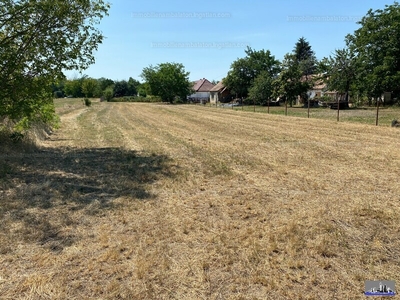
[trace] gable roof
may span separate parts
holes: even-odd
[[[221,92],[226,88],[223,82],[223,80],[222,80],[218,82],[217,85],[216,85],[209,91],[212,92]]]
[[[211,82],[204,78],[194,82],[193,89],[196,92],[208,92],[215,86]]]

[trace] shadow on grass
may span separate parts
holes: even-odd
[[[73,243],[75,238],[73,234],[63,235],[61,228],[80,226],[75,213],[81,212],[85,215],[93,215],[102,214],[105,210],[114,208],[113,200],[119,197],[130,197],[132,201],[139,200],[154,199],[156,195],[152,194],[148,187],[162,176],[174,176],[177,169],[166,156],[153,155],[145,156],[133,151],[125,150],[118,148],[87,148],[83,149],[53,148],[46,148],[26,151],[2,152],[0,156],[0,221],[0,239],[17,240],[40,243],[55,251],[59,251]],[[11,251],[5,242],[0,248],[0,254]],[[19,228],[16,232],[13,228]]]

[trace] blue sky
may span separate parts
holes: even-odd
[[[220,80],[226,76],[232,62],[238,58],[246,56],[244,51],[248,45],[255,50],[268,49],[280,61],[285,54],[292,51],[299,37],[305,37],[312,47],[318,59],[329,56],[335,49],[345,47],[344,38],[348,33],[352,33],[360,26],[355,23],[371,9],[381,9],[394,2],[378,0],[351,1],[339,0],[333,1],[273,0],[188,1],[172,0],[168,1],[142,0],[128,1],[112,0],[108,18],[104,18],[99,26],[106,38],[95,54],[96,63],[82,73],[94,78],[106,77],[115,80],[123,80],[132,77],[142,82],[140,75],[144,67],[166,62],[182,63],[190,74],[190,80],[205,78],[211,80]],[[81,76],[76,72],[68,72],[67,77]]]

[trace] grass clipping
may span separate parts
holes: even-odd
[[[135,103],[94,103],[90,108],[76,105],[70,98],[56,105],[62,113],[62,127],[34,151],[15,151],[3,155],[0,178],[0,294],[6,299],[303,299],[362,298],[365,280],[400,280],[399,202],[400,187],[398,181],[400,158],[398,150],[398,131],[392,128],[287,117],[192,106],[165,106]]]

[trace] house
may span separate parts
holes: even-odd
[[[322,98],[326,89],[326,83],[324,83],[322,79],[318,79],[314,78],[317,76],[311,76],[311,80],[315,80],[311,88],[307,93],[310,100],[315,99]]]
[[[210,90],[210,103],[212,104],[216,104],[219,102],[227,102],[231,101],[233,97],[230,92],[226,87],[223,82],[223,80],[222,80]]]
[[[329,91],[327,87],[327,85],[321,75],[322,74],[312,74],[314,75],[304,76],[301,79],[301,81],[312,81],[312,85],[311,89],[307,92],[307,94],[312,103],[317,103],[324,98],[326,99],[330,99],[332,101],[337,101],[338,96],[340,100],[344,100],[345,94],[340,93],[336,91]],[[299,96],[296,104],[298,105],[305,101]]]
[[[189,96],[188,95],[188,100],[193,102],[197,102],[204,103],[208,102],[210,95],[210,91],[214,86],[215,85],[206,79],[204,78],[193,83],[193,87],[194,93]]]

